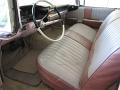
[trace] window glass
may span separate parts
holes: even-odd
[[[109,0],[108,3],[108,7],[115,8],[120,8],[120,0]]]
[[[7,0],[0,0],[0,32],[11,32],[11,26],[9,13]]]
[[[75,5],[75,0],[46,0],[48,1],[55,5],[65,5],[66,4]],[[30,5],[38,1],[39,0],[18,0],[19,6]]]
[[[86,3],[84,1],[86,0],[80,0],[80,5],[84,5]]]
[[[120,4],[119,6],[120,0],[85,0],[85,6],[89,6],[98,7],[103,7],[116,8],[120,8]],[[79,0],[82,1],[84,0]]]

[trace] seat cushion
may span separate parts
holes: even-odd
[[[64,37],[61,41],[57,42],[56,42],[47,48],[43,53],[39,55],[38,60],[38,66],[40,75],[43,77],[43,81],[45,79],[46,83],[48,83],[49,81],[49,85],[52,84],[54,88],[54,89],[61,90],[78,90],[79,88],[79,84],[82,72],[83,72],[83,68],[88,59],[89,50],[79,43],[72,39],[66,36],[64,36]]]
[[[60,41],[53,44],[46,49],[38,58],[38,69],[41,76],[41,78],[42,76],[44,81],[44,78],[47,84],[48,84],[55,89],[60,90],[78,90],[79,88],[79,84],[81,76],[83,69],[84,66],[88,59],[89,50],[90,50],[92,43],[96,34],[96,31],[93,29],[83,24],[79,23],[78,23],[74,25],[73,25],[65,34],[64,38]]]
[[[88,26],[81,23],[78,23],[74,25],[66,32],[65,36],[66,36],[76,41],[85,47],[89,50],[91,49],[92,42],[93,42],[96,35],[96,31]]]

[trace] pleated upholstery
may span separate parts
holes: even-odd
[[[119,39],[120,41],[120,34],[119,36],[120,31],[120,27],[119,22],[120,24],[120,19],[118,19],[113,22],[105,29],[97,40],[95,44],[94,53],[93,57],[92,58],[92,62],[89,69],[88,76],[91,76],[98,67],[104,62],[107,57],[108,57],[115,51],[119,48],[120,48],[120,44]]]
[[[90,50],[92,43],[91,41],[87,39],[83,36],[73,31],[69,31],[64,35],[74,40],[79,43],[85,47],[89,50]]]
[[[65,36],[69,37],[78,42],[88,49],[89,51],[91,48],[92,42],[93,42],[96,35],[96,31],[90,27],[81,23],[78,23],[74,25],[70,28],[69,28],[68,32],[66,32]]]
[[[88,59],[89,49],[90,51],[91,45],[92,43],[96,34],[96,31],[93,29],[83,24],[79,23],[74,25],[67,31],[64,37],[61,41],[55,43],[50,46],[39,56],[38,60],[39,60],[38,62],[44,69],[57,76],[63,80],[67,83],[69,84],[74,88],[79,89],[79,83],[83,68],[85,64]],[[49,62],[48,64],[46,63]],[[68,74],[63,74],[66,73]],[[54,68],[55,67],[57,68]]]
[[[120,11],[118,10],[116,10],[114,11],[108,15],[108,16],[104,21],[101,26],[100,25],[99,32],[98,30],[96,37],[97,35],[96,40],[99,36],[99,34],[100,36],[103,31],[104,30],[105,30],[108,25],[115,21],[115,20],[120,18]]]
[[[113,11],[115,10],[112,8],[102,8],[104,7],[100,8],[102,7],[97,8],[99,7],[96,7],[92,8],[92,15],[91,19],[102,20],[103,20]]]
[[[74,25],[69,29],[69,31],[73,31],[83,36],[87,39],[91,41],[92,43],[94,39],[96,34],[96,31],[90,27],[86,25],[79,23],[78,23]]]
[[[112,20],[107,20],[109,21],[109,25],[107,22],[105,27],[101,32],[101,34],[99,34],[99,37],[98,36],[93,44],[93,51],[91,51],[92,54],[86,65],[86,67],[83,73],[82,77],[83,77],[81,81],[81,89],[84,90],[105,90],[109,87],[115,82],[119,79],[120,75],[120,17],[120,10],[115,10],[110,16]],[[99,31],[97,32],[99,33]]]
[[[68,37],[65,36],[62,40],[53,44],[46,49],[38,58],[39,61],[38,62],[42,67],[51,73],[55,74],[53,75],[59,76],[60,79],[64,80],[64,81],[72,86],[77,89],[79,88],[79,82],[83,69],[83,68],[85,64],[88,59],[88,57],[89,51],[83,46],[77,42]]]

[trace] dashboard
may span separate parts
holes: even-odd
[[[21,6],[20,8],[21,22],[23,25],[27,24],[28,22],[32,22],[33,21],[32,10],[32,5],[28,5],[26,6]],[[37,5],[35,8],[35,12],[36,10],[35,15],[36,19],[38,20],[44,17],[44,15],[46,15],[48,13],[49,7],[39,6]],[[71,10],[77,9],[77,6],[69,5],[62,5],[64,6],[60,6],[56,7],[59,12],[60,12],[61,16],[63,16],[69,11],[73,11]],[[47,19],[49,21],[54,19],[58,19],[59,17],[57,13],[57,12],[54,11],[53,13],[50,13]]]
[[[33,21],[32,16],[32,5],[28,5],[30,6],[24,6],[20,7],[20,12],[22,24],[25,24],[29,22]],[[48,9],[48,7],[37,6],[36,8],[35,8],[37,12],[35,14],[36,19],[41,19],[46,13],[47,15]]]
[[[2,46],[18,38],[25,37],[36,32],[35,24],[33,22],[32,9],[32,5],[21,6],[17,7],[17,6],[16,2],[13,3],[15,3],[14,5],[15,9],[14,7],[15,14],[14,19],[15,17],[15,25],[16,23],[15,27],[16,27],[13,33],[7,34],[7,35],[5,34],[4,36],[4,32],[1,36],[0,34],[0,40],[2,40],[1,46],[2,44]],[[69,5],[61,5],[63,6],[58,6],[56,7],[59,12],[63,18],[65,18],[63,17],[67,14],[65,13],[76,10],[78,7],[79,6]],[[36,19],[39,20],[45,15],[48,13],[49,7],[40,6],[36,6],[35,9],[36,13],[35,14]],[[51,19],[51,21],[59,18],[59,14],[58,16],[57,12],[54,11],[54,13],[50,13],[50,14],[47,18],[49,22]],[[21,30],[20,25],[19,21],[20,22],[21,22],[23,27],[22,28]],[[17,9],[19,8],[19,10]],[[20,18],[19,16],[20,14]]]

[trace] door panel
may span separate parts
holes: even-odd
[[[70,20],[74,20],[73,19],[77,21],[78,22],[82,22],[82,20],[84,17],[84,7],[79,7],[77,10],[73,11],[67,13],[66,18],[66,19]]]
[[[66,17],[68,19],[66,20],[73,21],[74,19],[74,23],[76,20],[76,23],[79,22],[83,23],[91,27],[96,29],[97,30],[98,30],[101,24],[104,20],[111,12],[115,10],[116,9],[111,8],[107,8],[95,7],[80,7],[76,10],[68,13]]]

